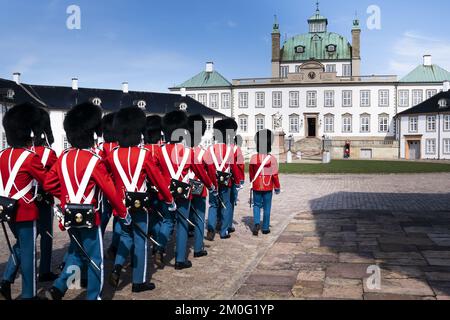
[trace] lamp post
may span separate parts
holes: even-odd
[[[292,144],[294,139],[293,135],[290,135],[288,138],[288,149],[286,162],[288,163],[292,163]]]

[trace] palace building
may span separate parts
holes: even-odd
[[[227,116],[235,118],[239,125],[239,133],[244,139],[244,147],[250,154],[254,149],[253,138],[256,132],[264,128],[273,129],[285,137],[284,141],[295,154],[299,152],[305,157],[319,155],[324,145],[330,150],[333,158],[342,158],[345,141],[350,141],[352,158],[375,159],[395,159],[400,157],[396,115],[427,100],[443,90],[444,82],[450,80],[449,72],[432,63],[431,56],[425,55],[422,64],[401,79],[394,75],[361,75],[362,56],[361,51],[361,29],[359,20],[354,20],[351,29],[351,42],[345,36],[329,31],[328,19],[322,15],[318,6],[316,11],[308,20],[308,32],[294,36],[281,43],[280,26],[276,18],[272,31],[272,75],[267,78],[253,78],[228,80],[215,70],[212,62],[206,63],[206,69],[180,85],[170,88],[171,92],[189,96],[202,104]]]

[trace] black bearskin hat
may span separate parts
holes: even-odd
[[[240,135],[236,135],[234,139],[234,144],[237,146],[242,147],[243,143],[243,137]]]
[[[191,147],[196,146],[200,144],[202,139],[205,133],[207,128],[207,124],[205,119],[202,115],[198,114],[194,115],[189,116],[188,121],[188,130],[190,134],[191,142]],[[201,130],[196,130],[199,129]]]
[[[35,146],[46,146],[50,147],[54,142],[54,137],[52,132],[50,116],[47,110],[42,108],[38,108],[41,118],[40,116],[40,121],[33,127],[33,131],[35,136],[34,143]]]
[[[185,112],[180,110],[181,111],[173,111],[165,115],[162,120],[162,128],[167,142],[171,142],[176,143],[181,142],[185,136],[185,132],[182,131],[183,129],[186,130],[188,129],[188,117]]]
[[[266,129],[260,131],[256,133],[255,138],[257,152],[261,154],[267,154],[271,153],[272,149],[272,145],[274,141],[274,136],[272,132],[272,131]]]
[[[101,135],[101,129],[102,111],[100,107],[90,103],[82,103],[72,108],[67,114],[64,121],[64,128],[69,142],[74,148],[81,149],[86,149],[91,148],[95,145],[94,134]]]
[[[225,120],[220,120],[216,122],[215,122],[213,126],[214,132],[214,140],[219,143],[224,143],[226,138],[226,128],[227,124]]]
[[[117,142],[117,139],[114,126],[113,123],[116,113],[109,113],[104,116],[102,120],[102,127],[103,139],[105,143],[112,143]]]
[[[145,143],[148,144],[158,144],[162,137],[162,119],[160,116],[156,115],[151,115],[153,116],[148,116],[146,122],[145,139]]]
[[[124,108],[117,112],[113,123],[117,137],[117,141],[121,147],[126,148],[139,145],[142,141],[142,137],[145,131],[146,123],[146,116],[144,111],[138,107],[128,107]]]
[[[7,111],[3,119],[3,126],[5,130],[7,141],[10,146],[14,148],[30,147],[33,141],[32,135],[36,136],[33,129],[40,122],[41,116],[38,107],[30,103],[25,103],[23,104],[17,105]]]

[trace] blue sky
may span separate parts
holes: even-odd
[[[81,87],[120,88],[122,81],[129,81],[131,90],[161,91],[166,92],[168,87],[181,83],[202,70],[206,61],[214,61],[217,70],[229,79],[270,76],[270,35],[274,14],[278,15],[282,37],[308,32],[306,19],[315,12],[315,0],[183,0],[119,0],[0,0],[0,77],[10,79],[12,72],[20,71],[24,82],[38,84],[70,85],[70,78],[79,77]],[[329,30],[351,38],[352,21],[357,11],[363,27],[362,36],[363,74],[396,74],[403,75],[421,62],[423,54],[433,54],[433,62],[450,70],[450,38],[445,21],[450,10],[450,2],[439,0],[418,1],[396,0],[354,0],[350,1],[322,0],[320,4],[321,11],[329,20]],[[368,30],[366,26],[367,9],[372,3],[381,7],[381,30]],[[66,29],[67,7],[74,4],[81,8],[81,30],[70,30]]]

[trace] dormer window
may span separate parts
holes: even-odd
[[[188,107],[186,103],[181,103],[179,107],[180,110],[182,111],[186,111]]]
[[[333,44],[329,45],[326,47],[327,52],[332,53],[336,52],[337,48],[337,46]]]
[[[298,46],[295,48],[295,52],[298,54],[302,54],[305,53],[305,46]]]
[[[439,108],[444,109],[442,108],[447,108],[448,106],[448,100],[446,99],[440,99],[438,102]]]
[[[140,108],[140,109],[145,110],[147,105],[146,101],[142,100],[141,100],[139,101],[138,101],[136,105]]]
[[[92,99],[92,104],[93,104],[100,107],[102,103],[102,100],[99,98],[97,97]]]

